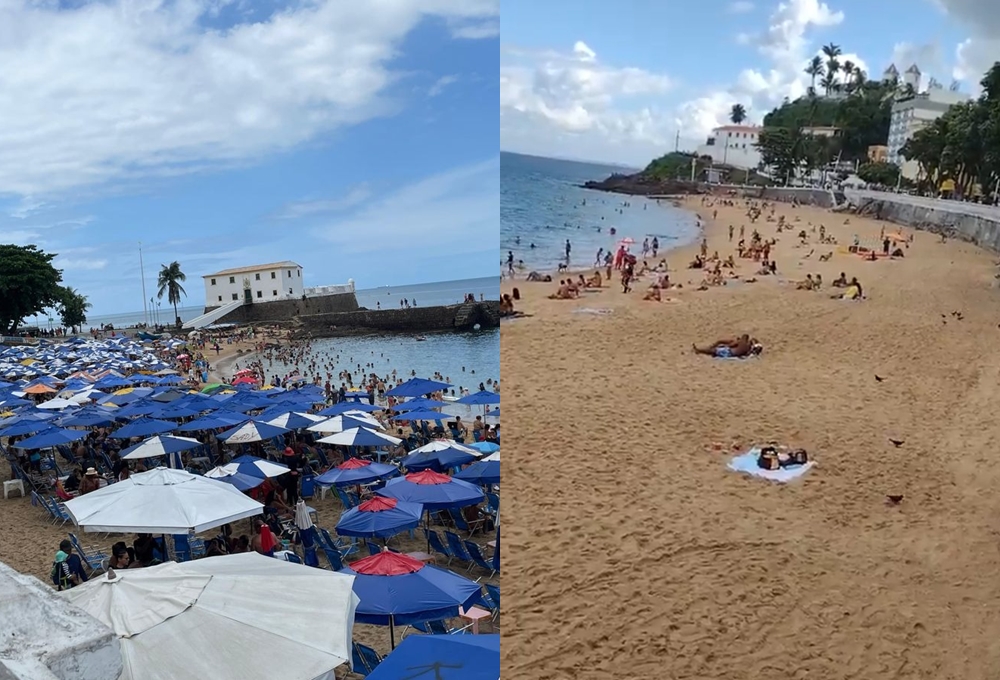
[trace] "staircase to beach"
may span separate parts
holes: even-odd
[[[212,324],[221,319],[229,313],[243,305],[243,299],[230,302],[209,312],[188,321],[183,324],[183,328],[188,329],[200,329]]]

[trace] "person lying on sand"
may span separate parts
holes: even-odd
[[[841,272],[838,278],[834,280],[831,284],[831,286],[839,288],[846,287],[848,283],[845,272]]]
[[[526,280],[530,282],[551,282],[552,280],[551,274],[542,275],[536,271],[532,271],[527,275]]]
[[[735,339],[725,339],[719,340],[711,345],[701,348],[693,344],[692,347],[695,353],[710,356],[722,358],[735,357],[744,357],[750,354],[753,346],[753,342],[748,334],[745,334]]]
[[[833,256],[833,252],[832,251],[828,253],[820,256],[819,259],[820,262],[824,262],[829,261],[832,257]]]
[[[730,254],[727,259],[723,261],[722,266],[726,268],[733,269],[735,268],[735,264],[733,256]]]
[[[645,301],[655,301],[659,302],[662,301],[661,292],[659,287],[654,284],[654,285],[649,288],[645,294],[642,299]]]
[[[500,316],[504,317],[513,315],[515,311],[513,301],[509,294],[503,294],[500,303]]]

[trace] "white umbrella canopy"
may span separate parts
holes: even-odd
[[[496,451],[482,459],[484,461],[500,461],[500,452]]]
[[[408,452],[411,454],[424,453],[431,453],[443,451],[452,450],[471,455],[478,458],[482,456],[481,452],[471,448],[462,445],[452,440],[437,440],[433,440],[427,444]]]
[[[120,680],[171,680],[184,677],[260,679],[279,677],[294,680],[332,680],[335,668],[350,659],[354,617],[359,598],[353,593],[353,576],[319,569],[310,569],[253,553],[208,558],[180,564],[170,563],[144,569],[118,571],[112,580],[103,575],[62,593],[67,600],[111,628],[119,638],[124,665]]]
[[[69,399],[67,399],[56,397],[37,405],[37,408],[42,409],[49,409],[60,410],[73,407],[79,407],[79,404]]]
[[[331,417],[308,427],[309,431],[324,433],[337,433],[360,427],[381,430],[385,428],[378,421],[367,413],[359,412],[353,412],[350,414],[343,414]]]
[[[181,451],[199,447],[203,443],[193,438],[168,435],[155,435],[130,448],[129,452],[122,455],[122,459],[129,460],[162,456]]]
[[[185,534],[192,530],[197,533],[237,520],[262,514],[263,505],[249,498],[230,484],[179,470],[167,468],[156,468],[147,472],[133,474],[127,479],[66,502],[65,506],[76,525],[89,532]]]

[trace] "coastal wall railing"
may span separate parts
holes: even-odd
[[[236,300],[219,307],[188,321],[184,322],[183,328],[188,329],[199,329],[212,324],[231,312],[244,304],[244,300]]]

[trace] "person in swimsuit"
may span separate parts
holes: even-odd
[[[736,358],[748,356],[751,353],[753,344],[748,334],[745,334],[736,339],[722,339],[708,346],[700,348],[696,345],[692,346],[695,353],[721,358],[727,358],[732,357]]]

